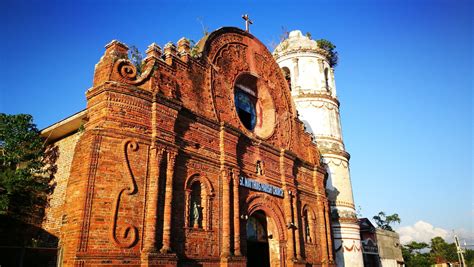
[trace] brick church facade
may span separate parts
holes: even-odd
[[[162,49],[155,44],[149,45],[141,72],[128,59],[128,47],[114,40],[106,46],[105,53],[96,66],[93,87],[86,91],[87,109],[75,116],[45,130],[47,135],[60,147],[59,169],[56,188],[44,227],[59,238],[61,253],[59,260],[64,266],[247,266],[330,266],[334,265],[329,205],[325,190],[326,172],[313,139],[298,119],[287,82],[281,70],[266,47],[248,32],[235,28],[226,27],[213,32],[191,49],[188,39],[180,39],[176,45],[168,44]],[[83,124],[78,131],[78,121]]]

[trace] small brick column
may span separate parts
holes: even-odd
[[[167,154],[166,182],[165,196],[164,211],[163,234],[163,245],[160,251],[162,253],[167,253],[171,252],[171,237],[172,209],[173,187],[174,166],[176,154],[177,153],[168,151]]]
[[[230,228],[231,224],[230,217],[230,184],[231,178],[229,174],[225,171],[221,171],[221,179],[223,184],[222,187],[222,211],[223,209],[222,216],[222,239],[221,258],[228,258],[230,255]]]
[[[233,199],[234,223],[234,255],[237,256],[241,256],[240,239],[240,219],[239,198],[239,177],[235,176],[233,178],[233,193],[234,199]]]

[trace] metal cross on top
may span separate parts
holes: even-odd
[[[245,21],[246,31],[249,32],[249,28],[250,24],[253,24],[253,22],[252,22],[247,14],[243,15],[242,16],[242,17]]]

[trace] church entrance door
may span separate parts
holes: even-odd
[[[262,211],[255,211],[249,218],[247,222],[246,228],[247,236],[247,267],[269,267],[270,265],[269,249],[267,229],[267,222],[265,213]]]

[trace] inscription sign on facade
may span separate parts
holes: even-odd
[[[281,197],[283,197],[283,189],[280,188],[272,185],[266,184],[261,183],[255,180],[242,176],[240,176],[240,186],[241,186],[252,189],[270,194]]]
[[[372,239],[368,238],[368,239],[362,241],[362,243],[363,253],[368,254],[374,254],[378,255],[378,249],[377,245]]]

